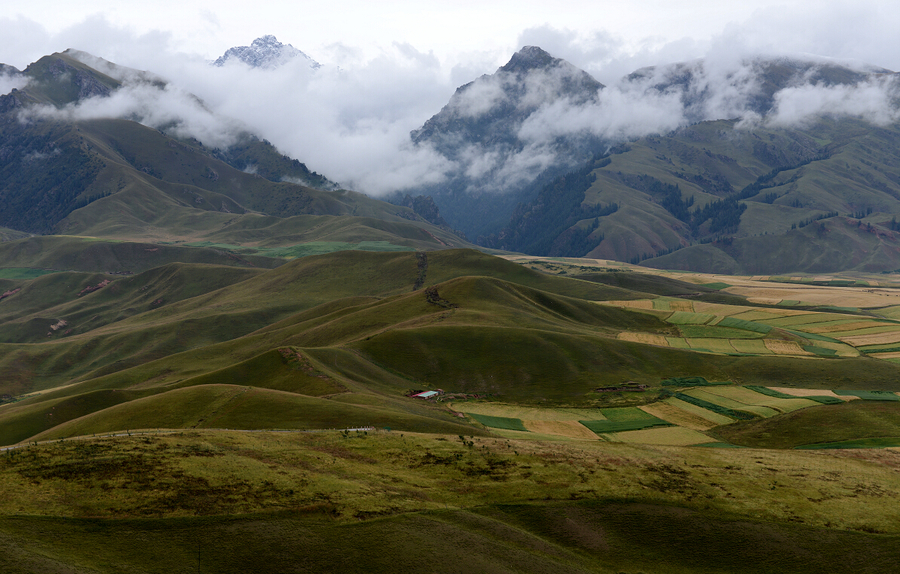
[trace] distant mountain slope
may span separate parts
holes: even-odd
[[[539,109],[559,103],[582,105],[594,101],[603,86],[587,73],[535,46],[525,46],[493,74],[483,76],[458,88],[446,106],[410,135],[413,144],[432,147],[456,166],[445,183],[412,192],[431,195],[449,224],[473,239],[500,225],[519,201],[536,193],[535,182],[547,182],[553,174],[558,175],[588,159],[600,146],[599,139],[586,132],[548,142],[530,136],[522,127]]]
[[[236,235],[261,227],[272,229],[275,223],[260,216],[282,219],[277,236],[255,239],[271,245],[275,239],[304,236],[308,241],[327,239],[308,232],[311,223],[290,218],[301,215],[346,217],[346,232],[338,232],[331,221],[326,226],[330,241],[396,241],[414,248],[460,244],[450,231],[431,225],[411,209],[392,205],[346,190],[277,151],[269,143],[243,131],[230,147],[212,149],[193,139],[175,136],[128,119],[104,119],[103,113],[81,111],[87,104],[98,107],[124,89],[144,90],[150,106],[163,81],[148,74],[120,67],[82,53],[67,52],[42,58],[22,72],[28,84],[0,98],[0,144],[0,225],[26,233],[63,233],[145,240],[230,240]],[[90,61],[109,74],[88,66],[82,60]]]
[[[610,258],[668,268],[750,274],[795,271],[824,272],[851,269],[886,271],[900,268],[900,170],[900,124],[878,126],[859,119],[819,119],[803,128],[742,127],[735,121],[703,122],[666,135],[642,138],[621,147],[582,170],[591,177],[572,190],[574,173],[545,189],[533,202],[520,206],[508,227],[485,242],[492,247],[544,254]],[[549,219],[558,212],[557,224]]]
[[[412,134],[413,142],[430,145],[467,171],[451,175],[445,184],[428,189],[447,221],[485,246],[542,255],[593,256],[636,262],[681,249],[708,244],[726,238],[732,242],[759,235],[780,235],[830,214],[868,217],[882,229],[899,213],[897,199],[896,74],[883,68],[818,59],[760,58],[728,63],[700,61],[641,69],[606,89],[538,48],[526,47],[493,76],[485,76],[459,89],[445,108]],[[784,271],[788,260],[804,269],[839,268],[895,269],[898,265],[891,234],[880,235],[878,255],[866,255],[870,241],[845,243],[846,254],[813,262],[813,257],[781,259],[782,263],[744,260],[759,250],[742,249],[715,263],[715,269]],[[669,115],[669,121],[684,126],[670,132],[631,139],[600,129],[603,117],[618,113]],[[546,162],[539,173],[528,170],[528,137],[539,124],[552,144],[539,148]],[[705,269],[703,256],[692,262],[688,252],[664,265],[688,265],[692,269]],[[526,96],[536,77],[541,77],[545,98]],[[497,174],[518,176],[516,185],[506,185]],[[646,103],[646,107],[622,105],[621,98]],[[535,107],[522,106],[522,101],[538,102]],[[848,248],[858,243],[860,252]]]

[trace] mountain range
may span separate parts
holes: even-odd
[[[526,46],[495,72],[461,86],[442,109],[409,135],[412,146],[433,151],[451,166],[441,183],[400,191],[388,198],[396,207],[338,189],[339,185],[276,150],[249,126],[229,125],[230,140],[208,145],[191,136],[184,119],[140,123],[141,111],[113,119],[80,111],[131,90],[160,99],[173,88],[159,76],[122,67],[77,51],[48,56],[20,71],[7,66],[6,75],[26,83],[0,98],[3,138],[0,225],[21,232],[109,233],[115,228],[147,227],[148,217],[164,228],[162,213],[189,207],[224,213],[254,213],[277,217],[360,214],[436,224],[444,234],[454,230],[485,247],[533,254],[602,257],[660,267],[732,273],[826,272],[846,269],[889,271],[900,268],[896,218],[900,213],[900,175],[897,171],[897,74],[881,68],[810,59],[749,59],[731,67],[700,61],[640,69],[611,87],[600,84],[591,75],[535,46]],[[246,47],[229,49],[216,64],[235,58],[262,69],[305,54],[266,35]],[[119,204],[115,218],[91,215],[107,204]],[[131,196],[137,192],[147,212],[135,218]],[[193,99],[198,114],[212,115],[200,99]],[[650,134],[642,123],[673,128]],[[146,238],[174,235],[148,230]]]
[[[845,269],[888,271],[900,268],[896,219],[900,212],[900,175],[898,171],[897,74],[884,69],[811,60],[753,59],[725,71],[703,61],[638,70],[614,87],[604,87],[581,71],[535,47],[526,47],[495,73],[459,88],[446,107],[410,135],[413,143],[432,146],[461,169],[443,183],[427,189],[449,223],[486,246],[531,254],[600,257],[662,267],[731,273],[824,272]],[[653,104],[672,115],[673,130],[629,138],[623,136],[628,121],[639,121],[640,106],[615,105],[622,95]],[[618,118],[608,115],[630,112],[637,116]]]

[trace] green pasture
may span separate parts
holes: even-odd
[[[515,418],[495,416],[473,413],[466,414],[478,422],[487,427],[506,430],[510,430],[527,432],[529,430],[524,427],[521,419]]]
[[[643,429],[660,426],[672,426],[668,422],[658,418],[635,407],[625,407],[621,408],[600,409],[606,420],[584,420],[578,421],[596,434],[611,433]]]
[[[0,279],[17,280],[24,280],[33,279],[41,276],[59,272],[56,270],[21,267],[19,268],[0,268]]]

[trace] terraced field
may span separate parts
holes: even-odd
[[[610,301],[605,304],[651,313],[671,324],[680,336],[662,336],[658,334],[627,332],[619,333],[619,339],[664,347],[682,348],[706,353],[752,355],[781,355],[801,357],[855,357],[863,354],[876,358],[900,362],[900,321],[863,315],[851,315],[835,312],[815,312],[793,309],[759,308],[688,301],[675,301],[661,297],[656,299],[629,301]]]

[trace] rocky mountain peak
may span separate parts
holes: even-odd
[[[314,69],[320,68],[320,64],[301,51],[288,44],[283,44],[273,35],[265,35],[254,40],[250,46],[242,46],[230,48],[213,63],[217,66],[223,66],[226,62],[236,59],[252,67],[270,69],[278,67],[296,58],[301,58],[308,62],[309,66]]]
[[[517,73],[526,72],[537,69],[548,68],[564,63],[564,60],[554,57],[539,47],[535,46],[525,46],[513,55],[508,63],[499,69],[503,71]]]

